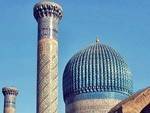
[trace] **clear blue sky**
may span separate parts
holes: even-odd
[[[58,3],[62,4],[64,11],[64,16],[62,22],[60,23],[59,30],[59,82],[59,113],[64,113],[64,105],[62,97],[62,76],[64,68],[67,62],[71,56],[81,49],[86,47],[90,44],[95,42],[96,36],[99,36],[102,43],[109,45],[118,51],[124,57],[130,68],[133,74],[134,84],[134,91],[145,87],[150,85],[150,18],[150,0],[91,0],[57,0]],[[35,102],[36,96],[36,68],[37,32],[37,24],[33,16],[32,12],[33,6],[39,0],[0,0],[0,89],[4,86],[15,86],[21,91],[17,98],[17,113],[35,113],[36,106]],[[3,109],[3,96],[1,92],[0,97],[0,113]]]

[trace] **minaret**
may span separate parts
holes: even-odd
[[[16,111],[15,105],[16,101],[16,97],[18,94],[18,90],[14,87],[4,87],[2,90],[2,92],[4,96],[4,112],[2,113],[15,113]]]
[[[52,2],[49,0],[42,0],[41,2],[37,3],[34,7],[34,16],[38,23],[38,45],[37,72],[37,113],[56,113],[58,112],[57,108],[58,109],[57,105],[58,103],[58,42],[57,38],[58,28],[59,21],[61,20],[63,11],[62,12],[62,7],[56,3]]]

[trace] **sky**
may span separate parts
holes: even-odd
[[[63,6],[64,14],[63,18],[59,25],[59,33],[58,37],[59,45],[59,106],[59,113],[65,113],[65,108],[63,100],[62,87],[62,77],[65,66],[69,59],[77,52],[81,49],[88,47],[91,44],[95,43],[96,37],[100,37],[100,43],[102,43],[110,46],[117,50],[124,58],[128,65],[133,75],[134,89],[134,93],[140,89],[150,86],[150,46],[150,6],[150,0],[91,0],[57,0],[55,1]],[[17,96],[16,113],[36,113],[36,80],[37,50],[37,23],[33,16],[33,7],[39,0],[0,0],[0,89],[5,86],[16,86],[19,90],[19,95]],[[3,95],[4,94],[0,93],[0,112],[4,111],[3,110]]]

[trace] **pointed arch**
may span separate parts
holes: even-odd
[[[149,87],[147,88],[146,88],[142,90],[139,91],[128,98],[124,100],[117,105],[113,108],[111,109],[109,113],[149,113],[145,111],[146,108],[146,110],[150,109],[150,87]],[[148,106],[149,108],[146,107]]]

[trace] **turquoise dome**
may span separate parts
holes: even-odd
[[[127,65],[124,60],[120,55],[120,54],[110,47],[105,45],[98,42],[80,51],[71,58],[67,64],[64,71],[63,78],[63,94],[65,103],[68,104],[75,101],[79,100],[90,99],[98,99],[113,98],[121,100],[126,98],[127,97],[131,94],[132,94],[132,77]]]

